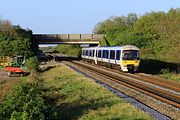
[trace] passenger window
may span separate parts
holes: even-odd
[[[98,57],[101,58],[101,50],[98,50]]]
[[[88,56],[88,50],[86,50],[86,56]]]
[[[93,52],[92,56],[94,57],[95,50],[93,50]]]
[[[103,50],[103,58],[107,58],[108,60],[109,52],[108,50],[107,50]]]
[[[115,51],[114,50],[110,50],[110,59],[115,59]]]
[[[121,51],[119,50],[117,50],[116,53],[116,60],[120,60]]]
[[[90,54],[89,52],[89,56],[93,55],[92,54],[91,50],[89,50]]]
[[[104,49],[103,52],[103,58],[106,58],[106,54]]]
[[[109,52],[110,51],[106,50],[106,57],[108,60],[109,56]]]

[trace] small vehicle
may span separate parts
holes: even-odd
[[[17,75],[17,73],[20,77],[21,76],[25,75],[26,71],[25,73],[25,67],[23,67],[25,63],[25,57],[23,56],[10,56],[12,57],[6,56],[1,56],[0,59],[0,65],[6,68],[3,68],[8,72],[8,76]]]
[[[26,72],[24,71],[26,70],[23,70],[19,67],[6,67],[5,70],[8,71],[8,75],[10,78],[13,74],[14,75],[24,76]]]
[[[101,66],[105,66],[110,68],[114,68],[121,71],[126,72],[137,72],[140,62],[140,53],[139,49],[135,46],[131,45],[123,45],[125,46],[109,47],[94,47],[82,48],[82,55],[81,53],[82,60],[88,62],[96,64]]]

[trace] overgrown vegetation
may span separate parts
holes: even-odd
[[[31,57],[28,59],[27,60],[25,64],[26,68],[27,67],[32,71],[33,71],[37,72],[39,68],[38,69],[39,64],[39,60],[38,62],[37,57],[33,56],[35,57]]]
[[[83,77],[62,64],[60,65],[56,63],[52,62],[53,63],[48,64],[50,68],[41,73],[40,76],[43,80],[44,78],[43,86],[36,82],[28,82],[29,77],[24,77],[22,82],[8,94],[0,104],[0,119],[7,120],[11,119],[14,120],[42,120],[67,119],[65,120],[74,119],[116,119],[146,119],[150,120],[153,119],[152,117],[140,110],[125,102],[119,98],[111,92],[100,86],[91,80],[86,79],[88,78]]]
[[[42,93],[42,91],[38,85],[39,84],[31,83],[21,83],[21,84],[9,94],[7,95],[2,103],[0,103],[0,119],[7,120],[11,119],[14,120],[39,120],[50,119],[54,119],[55,115],[52,111],[52,106],[49,105],[46,101],[45,97]]]
[[[17,26],[13,25],[10,21],[6,20],[1,20],[0,18],[0,56],[14,56],[21,55],[26,57],[27,58],[36,55],[38,50],[38,46],[33,40],[32,31],[28,29],[22,29],[18,24]]]
[[[58,45],[56,49],[57,52],[60,53],[72,56],[76,57],[80,57],[81,51],[81,49],[79,45],[64,45],[60,44],[62,45]]]
[[[44,80],[45,78],[44,85],[46,89],[46,94],[50,99],[53,106],[55,106],[55,110],[57,113],[57,119],[62,119],[69,120],[74,119],[91,120],[98,119],[102,120],[113,119],[124,119],[128,120],[133,119],[145,119],[147,120],[154,119],[142,111],[134,107],[128,103],[119,98],[111,92],[106,89],[105,88],[98,85],[94,82],[74,72],[70,69],[64,65],[60,65],[60,66],[55,67],[43,73],[42,74]]]
[[[112,17],[104,21],[98,23],[94,30],[94,33],[105,34],[106,34],[106,38],[107,44],[102,43],[106,46],[108,45],[113,46],[132,44],[140,48],[141,50],[141,56],[144,60],[145,62],[148,58],[148,61],[153,60],[157,60],[161,65],[161,61],[165,62],[168,64],[173,63],[177,65],[173,68],[175,73],[179,73],[180,69],[180,9],[178,8],[176,9],[170,9],[167,13],[163,12],[153,12],[147,13],[142,16],[138,17],[139,16],[135,13],[131,13],[126,16],[114,17]],[[155,73],[153,72],[157,69],[151,69],[151,67],[149,66],[154,66],[152,61],[151,64],[148,64],[149,67],[151,71],[150,73]],[[164,69],[168,69],[170,68],[166,68]],[[159,73],[161,73],[160,70]],[[162,68],[157,68],[160,69]]]

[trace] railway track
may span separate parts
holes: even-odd
[[[180,117],[180,102],[179,83],[177,83],[173,81],[165,80],[168,82],[164,83],[164,79],[160,79],[156,77],[142,73],[134,74],[123,73],[119,71],[101,66],[99,66],[87,63],[77,61],[77,59],[72,58],[68,59],[70,58],[66,56],[64,57],[66,58],[57,56],[57,61],[63,61],[63,63],[67,65],[78,72],[78,71],[84,75],[93,79],[98,83],[110,90],[115,89],[111,91],[115,92],[118,91],[128,96],[124,97],[125,96],[120,96],[136,106],[137,104],[136,102],[129,101],[129,97],[134,99],[138,101],[148,107],[146,110],[142,105],[137,106],[139,108],[149,113],[157,119],[159,120],[164,119],[162,114],[171,118],[172,119],[179,119]],[[153,110],[158,111],[155,113],[151,111],[155,111]],[[159,113],[161,114],[160,116],[159,118]],[[147,110],[150,109],[152,110]]]
[[[154,75],[149,75],[142,73],[131,74],[129,73],[125,73],[112,69],[108,69],[110,68],[103,67],[103,69],[113,72],[126,76],[132,78],[140,80],[146,82],[159,86],[163,88],[167,88],[168,89],[176,92],[180,92],[180,83],[174,81],[168,80],[158,77],[152,76]],[[95,66],[97,65],[92,65]]]
[[[96,74],[101,74],[101,75],[109,77],[111,80],[124,85],[132,88],[150,96],[168,104],[170,104],[178,108],[180,108],[180,95],[166,90],[151,86],[142,82],[136,81],[138,80],[134,79],[138,77],[132,76],[130,77],[121,73],[122,74],[117,74],[117,72],[112,72],[112,70],[108,69],[108,72],[106,68],[104,69],[100,69],[94,66],[90,65],[75,61],[72,62],[75,64],[77,64],[88,69],[92,70],[96,72]],[[141,80],[147,81],[148,80],[148,82],[153,82],[149,80],[151,79],[140,79]],[[177,89],[178,91],[178,88],[174,88],[173,86],[167,86],[171,89]],[[165,86],[167,84],[162,84],[162,86]],[[160,83],[157,82],[156,84],[158,83],[160,86]],[[153,83],[155,83],[154,81]]]
[[[171,105],[179,109],[180,107],[180,97],[179,92],[180,90],[177,84],[177,87],[176,85],[162,82],[162,80],[156,80],[148,76],[147,76],[140,74],[136,75],[124,73],[114,70],[102,67],[100,68],[94,65],[90,64],[83,63],[78,61],[71,61],[72,63],[85,68],[87,69],[96,72],[94,73],[102,76],[107,78],[119,84],[122,84],[126,86],[136,90],[147,95],[159,100],[163,102]],[[152,86],[152,85],[147,84],[147,82],[153,84],[160,86],[161,88]],[[162,89],[162,87],[164,88],[168,88],[168,90],[164,89]],[[171,92],[174,91],[176,92]],[[144,82],[141,82],[142,81]]]

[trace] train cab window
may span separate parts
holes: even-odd
[[[110,50],[110,59],[115,59],[115,50]]]
[[[122,51],[118,50],[116,52],[116,60],[120,60],[121,52]]]
[[[98,57],[101,58],[101,50],[98,50]]]
[[[139,51],[137,50],[124,50],[123,53],[123,60],[135,60],[135,59],[139,60]]]
[[[103,50],[103,58],[107,58],[108,60],[109,52],[108,50],[107,50]]]

